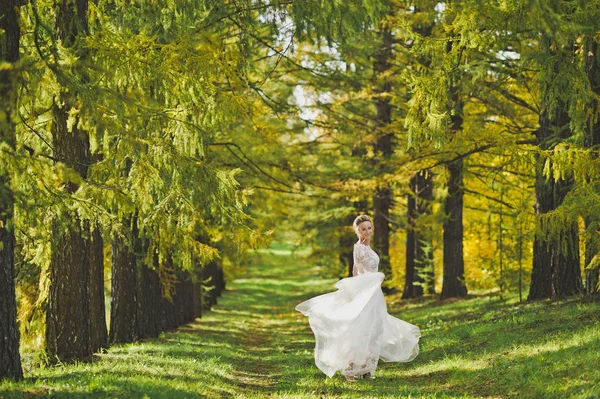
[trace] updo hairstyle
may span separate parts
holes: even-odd
[[[363,214],[356,217],[353,223],[353,227],[356,234],[359,236],[358,227],[360,224],[367,221],[372,223],[371,218],[367,215]]]

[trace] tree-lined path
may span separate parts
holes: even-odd
[[[92,364],[83,363],[42,369],[32,366],[30,358],[25,358],[26,380],[19,382],[3,382],[0,386],[0,398],[38,397],[207,398],[455,398],[593,398],[600,394],[600,367],[598,355],[600,348],[600,304],[592,301],[574,300],[513,306],[485,297],[462,300],[401,302],[398,294],[388,296],[389,312],[417,324],[423,329],[420,356],[411,364],[384,364],[378,369],[376,381],[344,382],[339,375],[329,380],[315,367],[312,356],[314,340],[304,317],[293,310],[295,305],[304,299],[330,290],[335,280],[316,277],[320,269],[285,247],[279,246],[275,249],[259,251],[253,258],[253,267],[248,269],[248,274],[232,283],[212,312],[194,322],[145,342],[114,346],[96,357]]]

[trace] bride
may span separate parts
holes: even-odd
[[[421,334],[418,327],[396,318],[388,314],[381,287],[384,275],[378,271],[379,256],[370,248],[370,241],[373,231],[371,219],[366,215],[360,215],[355,219],[353,226],[359,240],[354,246],[354,258],[353,277],[343,279],[335,284],[337,291],[312,298],[297,305],[296,310],[308,316],[310,325],[315,335],[316,343],[314,356],[317,367],[331,378],[338,370],[349,381],[354,381],[358,378],[374,379],[374,375],[379,359],[388,362],[410,362],[419,354],[418,342]]]

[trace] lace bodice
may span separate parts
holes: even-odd
[[[358,243],[355,243],[353,256],[354,260],[354,265],[358,271],[358,275],[366,273],[378,272],[379,256],[369,246]]]

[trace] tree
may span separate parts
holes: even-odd
[[[529,17],[544,31],[539,38],[531,38],[538,43],[537,47],[530,47],[532,65],[539,70],[536,77],[541,107],[539,127],[537,134],[539,148],[537,152],[536,211],[538,215],[534,251],[534,261],[529,299],[537,299],[568,296],[580,293],[583,289],[579,255],[579,233],[586,235],[586,264],[592,264],[598,250],[597,222],[600,209],[596,206],[598,193],[597,180],[599,171],[596,161],[598,149],[594,146],[598,121],[597,70],[594,66],[598,55],[593,53],[598,29],[598,1],[575,4],[568,2],[554,3],[546,7],[532,6]],[[585,231],[579,229],[579,219],[586,221]],[[593,281],[594,272],[588,276]]]
[[[423,296],[424,293],[431,294],[435,293],[433,266],[433,253],[431,235],[431,229],[424,225],[423,220],[432,213],[433,191],[433,181],[431,173],[425,169],[416,173],[411,179],[409,185],[410,189],[407,204],[406,264],[405,283],[402,298],[405,299]]]
[[[89,316],[90,302],[90,231],[89,222],[81,220],[80,216],[64,208],[62,212],[55,220],[53,228],[52,257],[50,268],[50,287],[46,318],[46,347],[50,363],[79,359],[91,359],[90,322]],[[78,114],[72,121],[71,111],[77,106],[77,93],[66,87],[65,75],[57,74],[62,87],[58,97],[53,100],[52,144],[54,153],[54,159],[74,171],[79,179],[86,179],[91,162],[89,137],[87,132],[80,127]],[[72,50],[81,57],[85,55],[84,38],[88,33],[87,0],[68,1],[62,0],[57,6],[55,29],[56,37],[64,48]],[[75,182],[67,181],[64,188],[67,193],[74,194],[78,187]],[[76,79],[84,79],[83,75],[76,75]]]
[[[100,225],[96,224],[92,229],[91,233],[90,252],[90,311],[89,315],[90,323],[90,333],[91,349],[94,353],[103,348],[108,347],[108,335],[105,310],[104,279],[104,242]]]
[[[137,221],[135,217],[125,216],[123,220],[123,228],[121,232],[115,234],[112,241],[112,285],[111,310],[110,343],[130,343],[138,339],[138,322],[137,318],[138,304],[137,260],[134,249],[134,244],[137,239]]]
[[[390,96],[391,86],[387,77],[393,61],[393,35],[391,31],[391,27],[383,20],[380,24],[377,41],[378,47],[374,54],[373,69],[373,78],[376,95],[374,101],[376,110],[375,121],[376,125],[379,129],[374,146],[374,155],[373,160],[376,173],[381,174],[385,173],[390,160],[394,152],[394,132],[389,132],[389,126],[392,121],[392,107],[390,103]],[[390,262],[390,210],[393,205],[394,195],[391,185],[385,181],[376,186],[373,195],[373,226],[375,232],[373,246],[380,256],[379,270],[390,279],[392,274]]]
[[[0,380],[6,378],[19,379],[23,377],[19,349],[19,332],[16,319],[17,311],[15,292],[14,255],[15,242],[13,217],[14,213],[14,198],[11,186],[11,176],[3,161],[0,170]],[[19,15],[19,8],[21,1],[12,0],[1,3],[0,8],[0,64],[4,64],[0,70],[0,153],[2,157],[11,157],[15,147],[15,127],[13,119],[13,113],[16,103],[17,90],[16,85],[18,69],[20,36]]]
[[[586,292],[590,294],[597,293],[600,289],[600,245],[597,232],[600,228],[600,216],[591,214],[586,219],[586,224],[588,232],[586,235],[586,251],[585,255],[586,275]],[[584,39],[583,53],[585,54],[585,68],[592,92],[596,94],[596,100],[592,102],[591,106],[596,109],[600,108],[600,90],[600,46],[597,39],[590,35],[586,35]],[[600,115],[594,120],[590,120],[586,132],[584,145],[596,151],[600,148]],[[597,159],[599,155],[596,153],[592,158]],[[595,192],[600,192],[599,188],[595,186]]]
[[[423,44],[411,48],[417,54],[430,54],[426,64],[431,64],[431,68],[424,68],[424,73],[413,78],[413,94],[410,100],[406,123],[408,129],[409,143],[414,143],[422,135],[435,141],[439,146],[442,141],[447,145],[454,143],[460,148],[463,128],[466,84],[463,71],[460,67],[463,59],[465,45],[458,27],[453,26],[461,10],[460,5],[453,2],[444,2],[444,30],[435,34],[443,37],[420,37],[418,30],[413,33]],[[443,224],[443,278],[441,298],[461,297],[468,293],[464,276],[463,234],[464,156],[457,151],[459,155],[447,154],[443,164],[445,169],[447,192],[444,202],[445,217]]]

